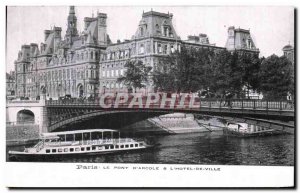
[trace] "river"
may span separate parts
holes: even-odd
[[[266,136],[246,138],[241,138],[225,136],[221,130],[216,132],[208,133],[195,133],[172,135],[155,136],[155,141],[160,144],[159,148],[140,152],[132,152],[117,154],[99,155],[68,158],[63,158],[60,160],[46,160],[49,162],[65,162],[98,163],[144,163],[167,164],[189,164],[234,165],[255,165],[290,166],[294,165],[294,134],[288,134],[272,136]],[[6,149],[8,150],[20,150],[24,149],[24,146],[11,146]]]

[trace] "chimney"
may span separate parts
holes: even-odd
[[[46,41],[49,36],[51,32],[50,30],[44,30],[44,41]]]
[[[93,20],[95,20],[95,18],[93,18],[85,17],[84,20],[84,28],[86,31],[88,27]]]

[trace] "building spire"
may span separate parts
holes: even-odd
[[[75,15],[75,6],[70,6],[69,11],[69,15]]]
[[[68,43],[72,43],[73,42],[73,38],[78,36],[77,25],[77,18],[75,14],[75,8],[74,6],[70,6],[69,13],[67,20],[68,25],[65,37]]]

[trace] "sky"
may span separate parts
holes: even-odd
[[[200,33],[204,33],[208,35],[210,43],[214,43],[218,46],[224,47],[227,39],[227,27],[232,26],[239,27],[245,29],[249,29],[255,44],[260,50],[260,56],[268,57],[273,54],[282,55],[282,47],[288,44],[294,45],[294,8],[286,6],[277,7],[275,6],[246,6],[242,7],[234,6],[231,7],[199,6],[133,6],[95,7],[77,6],[75,10],[77,18],[77,27],[78,31],[83,31],[84,22],[83,21],[84,17],[96,17],[97,11],[107,14],[107,32],[114,43],[118,40],[131,39],[131,36],[135,34],[138,24],[142,17],[142,13],[150,10],[167,13],[173,13],[173,24],[177,33],[184,41],[188,35],[197,35]],[[18,52],[23,44],[38,43],[39,46],[44,40],[44,30],[53,28],[53,26],[62,27],[62,36],[63,38],[67,27],[67,18],[69,10],[69,6],[10,6],[7,8],[6,49],[6,71],[8,72],[14,69],[14,61],[16,60]]]

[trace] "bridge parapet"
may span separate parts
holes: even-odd
[[[46,105],[46,101],[44,100],[20,100],[16,101],[7,101],[6,106],[9,107],[22,107],[20,106],[25,107],[39,107],[44,106]]]
[[[167,109],[174,108],[174,109],[178,108],[182,108],[182,104],[186,110],[191,109],[191,110],[203,108],[235,108],[244,109],[277,110],[285,110],[294,111],[294,101],[274,101],[247,99],[248,100],[240,99],[225,100],[211,99],[203,99],[195,102],[199,104],[199,107],[189,107],[190,101],[187,101],[181,104],[180,105],[180,100],[175,100],[173,107],[168,103],[163,106]],[[116,99],[112,98],[101,102],[98,100],[50,100],[46,101],[45,105],[48,106],[92,106],[102,108],[131,108],[129,107],[139,108],[141,105],[132,105],[128,102],[124,103],[118,103],[116,106]],[[147,106],[147,104],[143,98],[142,104],[142,108],[162,108],[160,100]]]

